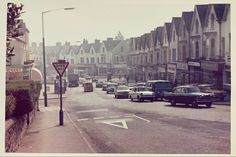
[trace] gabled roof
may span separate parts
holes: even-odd
[[[179,30],[178,32],[180,23],[181,20],[181,17],[173,17],[172,20],[171,30],[172,32],[174,26],[175,28],[177,36],[178,34],[179,36]]]
[[[163,42],[163,33],[164,27],[158,27],[156,28],[157,32],[157,40],[161,42],[162,44]]]
[[[103,41],[105,45],[107,51],[111,51],[122,41],[120,40],[110,40],[112,41],[105,40],[107,41]]]
[[[102,45],[102,43],[98,42],[100,43],[94,43],[93,46],[96,53],[99,53],[100,49]]]
[[[209,5],[195,5],[197,11],[200,19],[201,26],[203,27],[205,19],[206,19],[206,15]]]
[[[191,27],[191,23],[193,15],[193,11],[189,11],[191,12],[182,12],[182,17],[185,23],[187,31],[190,32]]]
[[[224,13],[226,8],[226,4],[213,4],[213,6],[215,10],[216,15],[218,20],[221,21],[223,18]]]
[[[171,35],[171,23],[165,23],[164,26],[166,29],[167,37],[168,41],[170,41]]]
[[[89,53],[89,51],[93,44],[84,43],[80,46],[82,46],[85,52],[85,53]]]

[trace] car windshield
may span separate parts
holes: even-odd
[[[191,87],[187,88],[188,93],[195,93],[200,92],[200,89],[198,87],[194,86],[195,87]]]
[[[150,91],[150,89],[145,87],[140,87],[142,88],[137,88],[137,91]]]
[[[122,86],[117,88],[119,90],[128,90],[130,89],[126,86]]]

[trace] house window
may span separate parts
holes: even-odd
[[[199,42],[197,40],[195,43],[195,50],[196,58],[199,58]]]
[[[145,56],[145,63],[149,62],[148,61],[148,58],[146,54]]]
[[[215,39],[213,37],[211,40],[211,56],[210,54],[211,58],[214,58],[215,48]]]
[[[152,65],[153,63],[153,54],[150,55],[150,61]]]
[[[165,49],[164,52],[164,63],[167,63],[167,54],[165,53],[167,53]]]
[[[120,58],[120,62],[124,62],[124,56],[121,56]]]
[[[71,59],[71,64],[74,64],[74,59]]]
[[[97,57],[97,63],[99,63],[99,57]]]
[[[105,53],[105,49],[104,46],[102,52]]]
[[[81,64],[82,63],[84,63],[84,58],[82,56],[80,59]]]
[[[186,59],[186,46],[184,44],[182,48],[183,56],[182,60],[185,61]]]
[[[222,37],[222,56],[226,55],[225,54],[225,39],[226,38]]]
[[[159,62],[159,52],[157,52],[157,65]]]
[[[175,30],[173,30],[173,41],[175,41]]]
[[[169,50],[169,53],[168,58],[169,58],[168,62],[172,61],[171,58],[171,50]]]
[[[197,19],[196,21],[196,34],[198,34],[199,30],[199,23]]]
[[[93,54],[94,52],[92,49],[91,53]]]
[[[213,13],[211,16],[211,20],[210,18],[211,22],[211,28],[213,31],[214,27],[214,24],[215,18]]]
[[[176,62],[176,49],[172,49],[172,61],[175,62]]]
[[[94,57],[91,57],[91,62],[92,64],[95,63]]]
[[[123,47],[121,47],[121,52],[123,52]]]
[[[89,62],[89,58],[87,58],[87,65]]]
[[[83,50],[81,50],[81,54],[83,54]]]
[[[116,56],[116,63],[119,63],[119,56]]]
[[[186,35],[185,30],[185,26],[183,26],[183,34],[184,38]]]

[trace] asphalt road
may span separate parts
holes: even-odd
[[[196,109],[183,106],[172,107],[169,103],[160,101],[150,102],[132,102],[128,99],[115,99],[113,94],[107,94],[99,88],[94,88],[94,92],[84,93],[82,87],[76,88],[69,88],[67,92],[67,97],[65,100],[64,107],[65,111],[75,125],[80,131],[86,142],[93,151],[99,153],[109,153],[162,154],[226,154],[230,153],[230,106],[214,105],[210,108],[200,107]]]

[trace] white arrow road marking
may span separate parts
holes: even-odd
[[[95,110],[88,110],[78,111],[75,113],[82,113],[95,112],[105,112],[109,110],[107,109],[97,109]]]
[[[128,128],[126,121],[131,121],[134,119],[109,119],[107,120],[98,120],[97,123],[102,123],[117,127],[125,129],[129,129]],[[122,123],[120,125],[116,124],[118,123]]]

